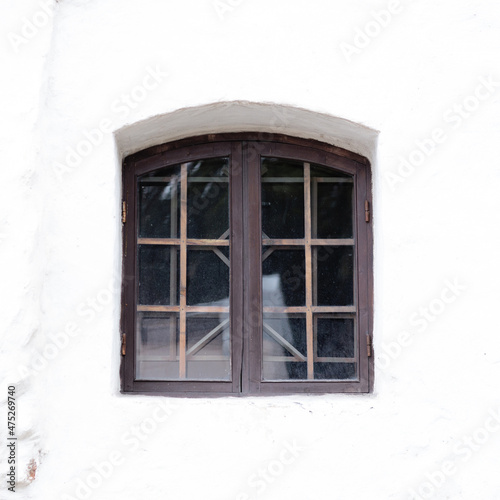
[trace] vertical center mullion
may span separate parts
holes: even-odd
[[[312,195],[312,199],[310,200],[311,206],[311,235],[312,239],[318,238],[318,227],[317,229],[318,221],[318,212],[317,201],[318,183],[316,178],[310,178],[310,182]],[[317,278],[317,261],[318,247],[312,249],[312,305],[317,304],[317,291],[318,287]]]
[[[179,343],[179,379],[186,379],[186,292],[187,270],[187,181],[187,163],[181,164],[181,181],[180,226],[180,294]]]
[[[170,305],[176,305],[177,299],[177,249],[175,246],[171,246],[170,251]],[[177,176],[173,176],[171,182],[171,188],[172,190],[170,210],[171,216],[170,238],[175,239],[177,238],[177,204],[178,200],[177,189]],[[169,356],[170,360],[176,360],[177,342],[177,324],[176,315],[172,314],[170,317],[170,341]]]
[[[314,367],[313,358],[314,353],[313,330],[313,322],[312,307],[313,303],[312,274],[312,260],[311,237],[311,188],[310,165],[307,161],[304,165],[304,232],[305,249],[306,301],[306,327],[307,349],[307,377],[309,380],[314,379]]]

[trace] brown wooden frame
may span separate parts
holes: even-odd
[[[371,171],[368,159],[344,149],[314,141],[279,135],[252,133],[239,133],[201,136],[152,147],[127,157],[123,169],[123,198],[127,215],[123,231],[123,276],[121,330],[126,336],[126,347],[122,351],[121,376],[121,390],[125,393],[151,393],[179,396],[265,395],[295,393],[356,393],[371,392],[373,385],[373,361],[371,345],[373,306],[372,241],[371,217],[366,218],[366,206],[371,207]],[[231,233],[230,304],[232,376],[231,382],[182,380],[168,381],[135,380],[135,334],[136,310],[153,311],[196,310],[196,306],[186,306],[182,298],[179,306],[137,306],[136,260],[137,256],[137,177],[171,165],[177,165],[197,159],[219,157],[230,157],[230,229]],[[308,332],[312,331],[313,313],[331,313],[355,314],[358,327],[358,333],[356,350],[359,376],[357,380],[311,380],[261,381],[263,320],[261,283],[262,243],[271,244],[279,240],[261,239],[260,192],[260,156],[269,156],[301,161],[307,166],[312,163],[334,168],[353,177],[354,186],[355,294],[355,306],[322,307],[313,305],[310,272],[306,277],[306,306],[286,309],[307,314]],[[167,245],[201,245],[226,244],[227,240],[190,241],[182,233],[178,239],[150,241],[143,238],[140,243]],[[313,239],[307,227],[304,240],[281,240],[281,244],[292,246],[305,244],[306,260],[310,263],[312,245],[329,244],[330,240]],[[352,239],[336,240],[335,245],[352,245]],[[307,336],[308,352],[312,352],[312,337]],[[312,359],[307,359],[309,378],[312,372]],[[311,191],[305,185],[305,197]]]

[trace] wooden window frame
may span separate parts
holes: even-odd
[[[372,323],[373,313],[373,273],[371,207],[371,171],[369,161],[362,156],[338,147],[314,141],[273,134],[249,133],[233,133],[200,136],[155,146],[126,157],[123,166],[123,264],[121,332],[122,337],[121,388],[122,393],[157,394],[187,397],[244,396],[313,393],[368,393],[373,389]],[[230,305],[232,381],[199,381],[191,380],[159,381],[135,380],[135,330],[137,306],[137,285],[136,274],[138,213],[136,196],[138,176],[162,168],[181,164],[197,159],[206,159],[225,156],[230,158],[230,226],[231,230]],[[261,278],[262,254],[260,199],[261,193],[260,156],[275,157],[330,167],[353,176],[354,188],[354,223],[355,257],[354,288],[355,292],[355,315],[358,331],[356,349],[359,376],[357,380],[309,380],[263,381],[261,375],[263,318]],[[312,321],[313,310],[310,287],[306,287],[306,306],[304,310],[308,323]],[[311,235],[306,226],[306,260],[310,259]],[[180,244],[186,246],[186,235],[181,235]],[[186,311],[182,298],[178,309]],[[308,351],[311,352],[312,340],[308,337]],[[308,358],[308,373],[312,369]],[[308,275],[305,282],[311,282]]]

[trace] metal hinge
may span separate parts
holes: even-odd
[[[125,201],[123,201],[122,204],[122,223],[124,223],[126,222],[127,214],[127,205]]]
[[[367,342],[367,356],[370,357],[371,357],[373,352],[372,343],[372,338],[368,335],[366,336]]]
[[[126,334],[122,334],[121,337],[121,352],[122,356],[125,356],[126,354]]]
[[[368,200],[365,200],[365,222],[369,222],[370,220],[370,205]]]

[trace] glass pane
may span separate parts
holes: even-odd
[[[275,380],[306,379],[307,375],[306,352],[307,348],[306,333],[306,320],[305,315],[301,314],[275,315],[264,314],[263,323],[263,371],[262,376],[263,380]]]
[[[195,161],[188,164],[187,220],[187,237],[199,239],[219,239],[229,228],[229,211],[228,207],[229,193],[228,158]]]
[[[356,378],[357,374],[354,317],[333,317],[331,313],[313,317],[308,330],[306,316],[291,307],[333,306],[354,306],[354,245],[311,245],[310,239],[353,239],[353,176],[329,168],[270,158],[265,158],[261,165],[262,205],[262,237],[280,240],[262,248],[262,290],[264,313],[263,336],[263,380],[308,380],[307,360],[313,370],[309,372],[309,378],[339,380]],[[304,184],[310,183],[310,200],[305,207]],[[305,268],[305,256],[312,252],[309,268]],[[310,337],[314,350],[307,352],[307,337]],[[286,239],[303,239],[303,242],[287,242]],[[306,294],[306,287],[310,287],[312,294]]]
[[[148,174],[139,178],[138,183],[139,225],[139,229],[138,233],[139,237],[144,237],[179,238],[180,189],[179,178],[180,166],[175,166],[162,169],[152,174]]]
[[[332,318],[318,317],[316,321],[317,327],[317,356],[321,358],[353,358],[355,354],[355,343],[354,318]]]
[[[343,380],[348,379],[350,380],[357,379],[356,364],[354,363],[314,363],[314,371],[315,379],[322,379]]]
[[[165,245],[165,241],[138,245],[138,305],[180,305],[180,284],[186,283],[186,306],[223,306],[223,312],[188,312],[180,306],[173,313],[147,313],[138,311],[136,365],[136,376],[141,380],[231,380],[229,321],[229,246],[206,246],[203,241],[186,247],[184,240],[175,246]],[[138,196],[139,238],[180,238],[181,233],[194,240],[219,239],[229,240],[229,171],[227,157],[190,162],[170,168],[165,168],[139,178]],[[181,255],[186,257],[186,268],[180,269]],[[186,349],[181,352],[181,339],[186,339]],[[187,192],[186,203],[182,203],[181,195]]]
[[[317,362],[314,363],[314,379],[355,379],[357,376],[357,363],[352,360],[355,356],[356,352],[355,347],[356,342],[355,321],[353,317],[349,318],[342,318],[330,316],[318,316],[315,321],[316,347]],[[345,362],[340,361],[344,358]]]
[[[337,172],[333,170],[322,167],[313,167],[311,170],[311,185],[313,205],[314,209],[312,219],[312,236],[315,238],[353,238],[353,177],[345,174]]]
[[[262,266],[263,306],[301,306],[305,305],[305,254],[303,248],[282,250],[277,247],[264,247],[262,252],[264,260]]]
[[[179,250],[177,246],[151,245],[139,245],[138,252],[139,284],[139,304],[146,305],[175,305],[179,304],[179,294],[178,290],[179,276]]]
[[[208,159],[203,159],[188,163],[188,177],[193,177],[197,178],[204,177],[217,177],[222,178],[215,181],[220,181],[224,178],[228,179],[229,171],[229,162],[228,158],[212,158]]]
[[[229,319],[229,315],[224,313],[218,314],[201,313],[196,315],[190,313],[187,317],[187,351],[186,355],[187,363],[187,378],[201,380],[231,380]]]
[[[188,247],[187,256],[187,305],[221,305],[228,306],[229,302],[229,247],[206,247],[203,249],[191,249],[194,247]]]
[[[262,218],[262,231],[268,238],[290,239],[304,238],[304,198],[303,167],[301,163],[273,158],[263,158],[261,166],[261,173],[262,177],[261,190]]]
[[[139,313],[137,331],[136,380],[180,380],[179,353],[179,313]],[[231,380],[229,321],[229,315],[224,313],[218,314],[203,313],[203,317],[199,315],[188,315],[186,320],[187,330],[187,350],[186,354],[187,366],[186,378],[200,380]]]
[[[137,321],[136,354],[136,380],[174,380],[179,378],[179,365],[177,348],[179,335],[179,329],[178,314],[148,313],[138,313]]]
[[[320,246],[312,248],[315,255],[314,259],[317,263],[316,282],[317,287],[315,305],[326,306],[333,305],[340,306],[353,305],[353,280],[354,248],[351,246]]]
[[[276,177],[288,177],[297,178],[296,180],[301,184],[303,180],[303,163],[299,161],[295,161],[286,159],[274,158],[262,158],[261,165],[261,175],[264,180]]]

